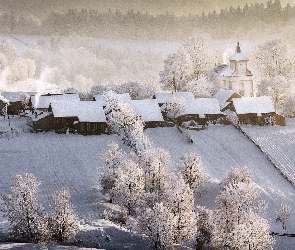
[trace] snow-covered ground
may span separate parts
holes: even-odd
[[[99,191],[99,176],[102,165],[99,156],[109,142],[114,141],[122,146],[124,150],[128,150],[116,135],[85,136],[77,135],[61,135],[53,133],[30,133],[25,126],[24,118],[14,118],[10,120],[12,126],[17,127],[20,132],[19,136],[0,138],[0,193],[6,192],[10,186],[10,177],[16,174],[33,173],[41,182],[39,195],[42,203],[47,209],[53,193],[66,186],[70,189],[75,210],[81,225],[81,232],[77,238],[83,241],[82,246],[93,247],[99,247],[109,249],[147,249],[146,244],[144,240],[125,229],[108,221],[101,219],[99,213],[106,208],[117,209],[109,204]],[[156,147],[162,147],[170,151],[174,166],[180,163],[180,157],[194,151],[202,156],[203,167],[208,176],[209,181],[204,193],[196,202],[211,208],[215,207],[214,199],[218,194],[218,182],[224,178],[232,167],[249,167],[254,176],[254,180],[261,192],[261,198],[268,202],[267,217],[271,219],[271,229],[275,232],[284,232],[279,224],[275,223],[275,212],[279,207],[281,203],[286,203],[295,209],[295,189],[274,167],[254,144],[232,126],[217,126],[213,125],[202,131],[195,131],[191,133],[194,143],[188,143],[185,136],[177,128],[161,128],[149,129],[145,131]],[[8,223],[1,216],[0,221],[0,240],[6,240],[6,236]],[[293,243],[292,239],[281,236],[275,249],[289,249],[287,242]],[[295,216],[293,212],[287,223],[287,233],[295,233]],[[7,127],[7,119],[1,119],[2,128]],[[291,130],[294,125],[279,128],[285,130]],[[111,235],[111,241],[106,241],[106,235]]]

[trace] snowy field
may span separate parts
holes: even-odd
[[[287,119],[287,126],[271,126],[267,127],[251,126],[242,126],[243,131],[247,133],[247,134],[261,149],[291,182],[295,184],[295,168],[294,164],[295,160],[295,156],[294,152],[295,148],[295,119]]]
[[[48,209],[52,194],[64,187],[68,187],[71,193],[74,206],[81,225],[81,232],[78,237],[83,247],[100,247],[108,249],[147,249],[146,243],[140,238],[112,223],[101,219],[99,215],[103,209],[108,208],[116,209],[116,206],[111,206],[99,192],[99,176],[102,165],[99,156],[109,142],[114,141],[122,146],[124,150],[128,150],[116,135],[85,136],[77,135],[61,135],[53,133],[30,133],[25,126],[25,118],[15,118],[10,121],[12,126],[17,127],[20,136],[0,138],[0,193],[6,192],[10,186],[10,177],[16,174],[33,173],[41,181],[39,197],[43,205]],[[180,157],[191,152],[196,152],[202,156],[204,170],[208,176],[208,184],[202,197],[196,199],[197,203],[211,208],[215,207],[214,199],[218,195],[219,189],[218,182],[224,178],[232,167],[239,167],[248,166],[254,175],[254,180],[261,192],[261,198],[268,202],[267,217],[271,219],[271,231],[283,233],[280,225],[275,222],[275,212],[279,207],[281,203],[286,203],[295,209],[295,189],[274,167],[253,143],[231,126],[215,126],[211,125],[205,130],[191,133],[194,143],[188,143],[184,135],[175,128],[159,128],[146,130],[146,134],[150,137],[157,147],[162,147],[170,151],[174,165],[180,164]],[[0,217],[1,241],[6,240],[8,223]],[[287,223],[287,233],[295,233],[295,217],[294,212]],[[276,249],[291,249],[286,244],[287,240],[293,242],[290,238],[280,238]],[[1,119],[0,122],[3,128],[7,126],[7,120]],[[106,235],[111,235],[111,241],[106,241]]]

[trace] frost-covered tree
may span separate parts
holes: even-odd
[[[33,174],[25,174],[24,176],[16,175],[12,177],[12,183],[9,195],[2,195],[2,211],[12,227],[11,232],[12,236],[17,239],[38,243],[47,241],[49,237],[48,224],[48,216],[45,211],[43,207],[38,200],[37,194],[38,188],[40,184],[37,180]]]
[[[132,108],[128,103],[121,101],[117,94],[112,91],[109,91],[104,94],[107,104],[105,111],[108,125],[112,132],[117,133],[123,139],[124,143],[132,148],[135,152],[139,152],[151,146],[151,143],[145,135],[143,131],[144,127],[144,123],[139,115],[138,117]]]
[[[12,65],[12,64],[16,58],[17,56],[17,50],[15,46],[14,46],[10,40],[7,40],[3,42],[2,47],[5,54],[8,65]]]
[[[164,201],[163,202],[166,207],[169,208],[172,213],[175,217],[175,228],[174,239],[175,243],[181,244],[182,242],[192,240],[195,234],[196,230],[196,215],[194,211],[194,197],[193,192],[190,188],[181,177],[171,174],[169,179],[165,185],[165,192],[162,196]]]
[[[21,93],[20,96],[20,98],[19,98],[25,108],[27,108],[29,103],[30,96],[26,93]]]
[[[151,193],[162,194],[165,190],[164,186],[168,179],[168,171],[171,164],[171,161],[169,152],[161,148],[152,148],[142,151],[140,155],[134,155],[135,160],[143,170],[144,174],[145,187],[144,188],[146,193]]]
[[[219,89],[219,87],[220,85],[206,78],[201,78],[197,80],[193,80],[187,83],[186,88],[186,89],[194,94],[195,98],[207,98],[213,96]]]
[[[36,67],[34,61],[30,59],[16,58],[14,61],[11,65],[9,69],[8,81],[11,83],[13,83],[26,80],[28,78],[33,78],[36,72]]]
[[[182,157],[183,164],[180,167],[181,172],[184,179],[186,183],[188,183],[190,187],[194,192],[198,192],[205,182],[205,173],[202,168],[201,156],[195,153],[191,153],[191,154]]]
[[[258,200],[259,196],[259,193],[256,187],[251,180],[252,178],[248,171],[245,167],[243,170],[237,169],[233,169],[223,183],[223,187],[221,193],[217,198],[217,208],[215,209],[213,218],[214,222],[214,227],[212,237],[212,245],[219,249],[272,249],[274,243],[274,239],[270,234],[270,230],[269,221],[261,216],[266,207],[265,202]]]
[[[199,250],[205,249],[209,248],[211,241],[212,234],[214,222],[213,221],[213,212],[205,207],[197,206],[196,209],[196,249]]]
[[[53,194],[53,202],[51,205],[52,212],[50,216],[50,229],[53,237],[59,242],[68,242],[72,240],[78,232],[79,228],[79,224],[74,212],[73,207],[70,201],[70,193],[68,189],[63,189]]]
[[[121,163],[125,160],[126,156],[124,152],[120,149],[118,144],[111,142],[107,147],[102,153],[101,158],[105,165],[105,167],[102,171],[101,179],[102,191],[103,194],[110,194],[111,196],[110,200],[112,203],[113,197],[112,190],[115,186],[116,179],[118,178],[118,169]]]
[[[167,87],[175,91],[179,91],[186,87],[187,83],[193,80],[197,80],[203,77],[206,77],[206,72],[212,68],[217,59],[217,53],[211,48],[207,39],[201,36],[193,38],[189,38],[182,43],[182,47],[175,53],[168,56],[167,60],[164,61],[164,70],[160,72],[161,82]]]
[[[148,238],[151,249],[159,250],[168,249],[173,245],[175,235],[176,219],[172,212],[171,214],[169,207],[168,209],[163,203],[156,203],[152,208],[148,208],[139,216],[138,221],[138,225],[140,232],[144,233]]]
[[[291,95],[291,86],[289,81],[285,78],[281,76],[276,76],[269,80],[262,80],[258,86],[258,91],[257,95],[260,96],[264,96],[266,95],[270,96],[274,104],[276,110],[280,111],[284,111],[286,108],[286,103],[290,97]]]
[[[273,38],[269,40],[258,45],[254,53],[254,62],[257,69],[258,69],[261,80],[270,80],[278,76],[282,77],[288,80],[294,77],[295,67],[294,53],[294,49],[284,40],[280,38]]]
[[[135,213],[136,206],[139,206],[144,195],[144,181],[143,170],[131,159],[127,159],[120,163],[118,170],[118,177],[115,182],[112,192],[114,196],[114,201],[119,204],[126,209],[129,215]]]
[[[285,231],[286,229],[286,224],[285,224],[287,220],[291,213],[291,207],[285,204],[281,204],[280,208],[277,212],[276,210],[276,222],[280,222],[282,223],[282,227]]]
[[[173,96],[169,99],[167,101],[165,105],[165,112],[166,112],[168,117],[173,118],[175,118],[181,114],[185,109],[186,102],[185,98],[184,98],[180,96],[176,96],[172,95]]]

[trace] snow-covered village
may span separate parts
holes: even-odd
[[[211,1],[177,0],[144,1],[138,0],[63,0],[38,1],[34,0],[0,0],[0,249],[99,249],[162,250],[166,249],[233,250],[295,250],[295,0],[215,0]]]

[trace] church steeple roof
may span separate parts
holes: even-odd
[[[232,61],[248,61],[250,60],[241,53],[240,43],[238,41],[237,43],[236,50],[235,54],[230,57],[229,60]]]

